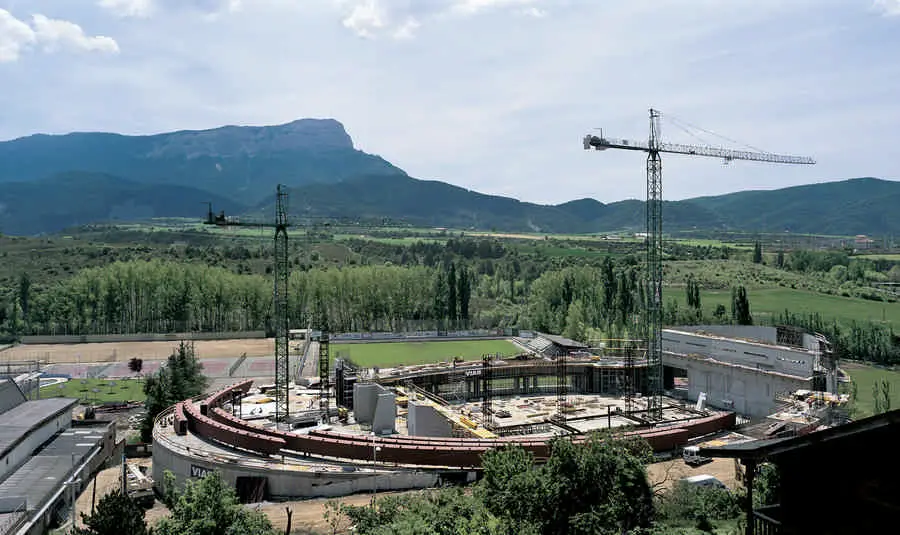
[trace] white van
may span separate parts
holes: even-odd
[[[697,466],[713,460],[711,458],[702,456],[699,453],[699,446],[686,446],[683,450],[683,459],[685,463],[691,466]]]
[[[688,485],[696,487],[704,487],[726,489],[728,488],[718,479],[710,475],[703,474],[688,477],[681,479],[682,482]]]

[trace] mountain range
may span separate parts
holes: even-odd
[[[363,219],[387,218],[417,226],[556,233],[577,233],[643,229],[644,203],[636,199],[605,204],[593,199],[580,199],[557,205],[542,205],[477,192],[438,181],[416,179],[383,158],[357,150],[342,124],[332,119],[303,119],[282,125],[253,127],[234,126],[142,136],[101,133],[77,133],[62,135],[35,135],[0,143],[0,231],[9,234],[53,233],[70,226],[98,222],[143,220],[155,217],[202,217],[206,210],[200,203],[212,202],[215,209],[234,215],[265,216],[272,215],[275,185],[282,182],[290,188],[290,209],[292,216]],[[900,217],[895,216],[895,207],[900,205],[900,183],[868,177],[765,191],[749,191],[663,203],[666,230],[687,229],[769,231],[849,235],[900,232]]]

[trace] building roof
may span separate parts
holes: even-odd
[[[863,433],[884,429],[891,426],[900,425],[900,409],[855,421],[850,423],[806,434],[802,436],[746,442],[713,447],[700,447],[700,455],[711,457],[751,459],[763,459],[802,448],[811,447]]]
[[[541,333],[543,334],[539,335],[549,340],[555,344],[562,347],[569,348],[588,348],[589,346],[580,342],[560,336]]]
[[[6,378],[4,379],[0,379],[0,413],[3,413],[27,400],[17,384],[11,379]]]
[[[84,460],[89,453],[104,440],[104,428],[87,429],[70,429],[62,433],[0,484],[0,498],[26,497],[27,511],[33,511],[41,507],[46,501]]]
[[[79,402],[75,399],[63,398],[51,398],[43,400],[26,401],[14,407],[0,415],[0,459],[4,456],[32,430],[63,413],[70,410]]]

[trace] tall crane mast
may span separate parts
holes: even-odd
[[[290,225],[288,221],[287,212],[288,191],[286,187],[279,183],[276,194],[276,212],[274,222],[253,222],[241,221],[236,218],[226,217],[224,211],[214,215],[211,203],[206,203],[208,206],[207,219],[204,224],[220,226],[246,226],[274,228],[274,272],[275,277],[273,292],[275,344],[275,422],[287,421],[289,414],[289,385],[290,379],[288,309],[288,281],[290,272],[288,256],[288,240],[287,229]]]
[[[661,420],[662,412],[663,373],[662,354],[662,286],[663,280],[662,257],[662,162],[660,154],[665,153],[721,158],[727,163],[736,160],[744,160],[788,164],[815,164],[812,158],[751,151],[735,150],[698,145],[686,145],[661,142],[659,122],[661,115],[660,111],[650,108],[650,134],[647,142],[608,138],[603,136],[587,135],[583,141],[585,151],[593,148],[597,150],[617,149],[647,152],[646,169],[646,297],[643,326],[647,343],[647,378],[646,391],[648,403],[647,414],[651,419]]]

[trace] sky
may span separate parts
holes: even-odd
[[[816,166],[736,162],[726,166],[715,158],[663,155],[663,196],[671,200],[749,189],[768,189],[863,176],[900,179],[895,151],[900,141],[900,0],[0,0],[0,141],[32,134],[98,131],[143,134],[235,124],[280,124],[307,117],[334,118],[343,123],[358,149],[384,157],[416,178],[440,180],[478,191],[547,204],[588,197],[607,202],[645,196],[644,155],[628,151],[584,151],[582,141],[586,133],[646,141],[649,131],[648,108],[661,109],[663,141],[743,148],[814,157]]]

